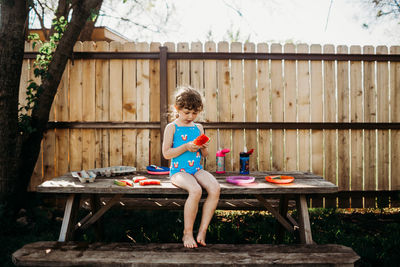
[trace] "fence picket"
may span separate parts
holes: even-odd
[[[206,122],[214,122],[218,120],[218,115],[217,82],[217,60],[208,60],[204,62],[204,90],[205,94],[204,109],[204,117]],[[216,171],[216,152],[218,148],[217,145],[217,129],[207,129],[206,132],[207,136],[209,136],[211,141],[208,148],[209,154],[206,160],[205,168],[209,171]],[[213,42],[205,42],[205,52],[216,52],[216,44]]]
[[[284,121],[283,113],[284,103],[284,93],[282,73],[282,60],[271,60],[271,106],[272,122],[280,122]],[[280,171],[283,170],[284,150],[284,130],[272,130],[272,170],[276,170]],[[271,53],[282,53],[282,46],[279,44],[271,44]]]
[[[232,73],[231,80],[231,89],[232,121],[235,122],[240,122],[245,120],[243,102],[244,97],[243,86],[243,64],[242,60],[231,60],[231,69]],[[239,153],[244,151],[244,131],[240,129],[241,130],[233,130],[232,133],[232,151],[231,151],[233,159],[233,170],[238,171],[240,166],[239,165]],[[242,43],[236,42],[231,43],[231,52],[238,52],[238,53],[242,52]]]
[[[96,107],[95,102],[95,79],[96,73],[95,64],[95,60],[84,60],[83,63],[83,79],[82,81],[84,90],[82,96],[83,105],[82,108],[83,113],[82,116],[82,121],[95,121],[95,111]],[[92,129],[82,129],[82,168],[86,170],[91,169],[95,167],[95,131]],[[95,42],[83,42],[83,52],[89,52],[94,51]]]
[[[377,62],[377,122],[389,122],[389,79],[388,62]],[[377,189],[380,190],[389,190],[389,152],[389,130],[378,130],[377,133],[378,134],[377,149],[378,154],[377,157],[377,172],[378,170]],[[376,49],[376,54],[388,54],[388,48],[385,46],[378,46]],[[381,199],[380,202],[387,202],[389,201]]]
[[[152,60],[149,62],[150,72],[150,76],[149,80],[150,86],[150,120],[155,122],[160,121],[160,64],[159,60]],[[150,164],[154,164],[159,166],[161,163],[160,150],[161,152],[160,137],[160,129],[154,129],[150,131]],[[160,43],[152,42],[150,45],[150,52],[158,52],[161,45]]]
[[[390,118],[391,122],[400,122],[400,92],[399,88],[400,82],[400,62],[390,62],[390,97],[391,103]],[[400,134],[400,130],[391,130],[391,181],[391,190],[400,190]],[[393,46],[389,49],[391,54],[400,54],[400,46]]]
[[[322,61],[311,61],[310,64],[311,80],[310,78],[311,102],[311,122],[323,122],[323,84],[322,65]],[[314,130],[313,128],[311,135],[311,169],[313,173],[323,176],[324,165],[323,158],[323,130]],[[312,207],[323,207],[323,197],[313,197],[311,203]],[[311,54],[315,53],[316,54],[321,53],[321,45],[311,45],[310,50]]]
[[[129,59],[131,60],[124,60],[123,62],[122,100],[122,113],[123,121],[136,121],[136,116],[138,108],[136,104],[137,93],[136,86],[137,79],[136,78],[136,60]],[[136,141],[137,131],[134,129],[122,129],[122,164],[126,166],[136,166]],[[123,44],[123,51],[128,52],[135,52],[136,50],[135,43],[129,42]]]
[[[244,93],[245,115],[245,121],[250,122],[257,122],[257,99],[256,76],[256,60],[244,60]],[[255,151],[252,155],[249,164],[250,171],[254,171],[258,170],[258,166],[257,157],[258,153],[257,134],[257,130],[247,129],[245,132],[245,145],[248,150],[255,149]],[[244,47],[244,53],[255,53],[255,47],[254,43],[245,42]]]
[[[350,122],[349,113],[349,69],[347,61],[337,61],[337,83],[338,117],[338,122]],[[350,149],[349,136],[349,130],[338,130],[338,182],[339,190],[348,191],[350,190],[350,162],[349,153]],[[339,207],[349,207],[350,203],[348,197],[339,198]],[[348,54],[348,46],[337,46],[337,54]]]
[[[325,60],[324,63],[324,122],[336,122],[336,98],[335,67],[335,61],[329,61]],[[324,147],[325,169],[324,175],[325,179],[337,185],[337,179],[336,166],[337,162],[336,155],[336,130],[324,130]],[[328,197],[325,200],[325,207],[336,207],[336,200]],[[334,52],[334,45],[324,45],[323,52],[329,54]]]
[[[231,75],[233,75],[231,72],[229,60],[218,60],[217,63],[218,87],[218,121],[223,122],[228,122],[232,121],[232,116],[231,109],[232,105],[230,100],[231,98]],[[220,129],[218,134],[217,143],[218,149],[229,148],[232,152],[227,154],[225,160],[225,164],[226,170],[231,171],[233,170],[233,154],[232,149],[231,138],[232,130]],[[229,52],[229,44],[226,42],[218,42],[218,52]]]
[[[359,191],[363,190],[363,130],[351,130],[351,136],[350,140],[351,144],[350,152],[351,156],[350,179],[351,179],[350,190],[355,191]],[[363,99],[362,76],[362,66],[360,61],[351,61],[350,64],[350,108],[351,106],[350,115],[351,122],[363,122]],[[363,201],[362,197],[351,197],[351,207],[356,208],[363,208]],[[361,46],[350,46],[350,54],[361,54]]]
[[[296,122],[297,120],[296,116],[297,108],[297,88],[296,61],[294,60],[284,60],[284,93],[283,97],[285,102],[284,111],[284,122]],[[284,170],[297,170],[298,168],[297,161],[298,163],[297,154],[297,130],[285,130],[285,139],[284,162]],[[296,48],[294,44],[284,44],[284,53],[295,53]]]
[[[83,60],[79,59],[80,60],[74,60],[74,63],[70,62],[70,75],[69,79],[70,91],[70,103],[69,101],[70,109],[70,121],[82,121],[82,109],[83,101],[82,103],[83,88],[82,86]],[[69,144],[70,158],[70,171],[78,171],[82,169],[82,129],[70,129],[70,140]],[[78,52],[82,51],[83,42],[77,42],[74,47],[74,51]]]
[[[95,92],[96,106],[95,121],[109,121],[110,117],[110,76],[109,72],[110,66],[110,60],[96,60],[96,87]],[[110,166],[109,155],[109,151],[110,133],[109,129],[95,129],[96,141],[96,168],[100,168]],[[95,51],[102,52],[109,52],[109,43],[104,41],[96,42]]]
[[[150,86],[149,79],[150,75],[149,70],[149,60],[138,60],[137,63],[137,120],[147,122],[150,120],[149,110],[150,98]],[[149,166],[149,141],[150,131],[147,129],[139,129],[137,132],[137,168],[141,169],[145,169],[148,164]],[[139,43],[137,46],[139,52],[148,52],[150,49],[149,44],[145,43]]]
[[[364,61],[364,122],[376,122],[376,107],[375,103],[376,99],[375,72],[375,62]],[[375,158],[376,150],[376,130],[364,130],[364,152],[365,176],[364,183],[365,181],[364,190],[376,190],[376,156]],[[368,208],[375,207],[375,198],[367,197],[365,200],[365,207]],[[374,53],[374,47],[370,46],[364,46],[363,50],[364,54],[370,54]]]
[[[123,65],[122,60],[118,59],[111,59],[110,62],[110,104],[109,108],[110,114],[110,120],[116,122],[120,122],[123,120],[122,113],[123,102],[122,101],[123,93],[122,89],[123,85]],[[118,129],[110,129],[110,141],[109,145],[110,165],[115,166],[122,165],[122,154],[123,150],[122,143],[122,130]],[[112,52],[123,51],[122,43],[117,42],[110,42],[110,51]]]
[[[188,60],[178,60],[177,63],[177,86],[186,86],[190,85],[190,61]],[[177,47],[177,51],[180,52],[189,52],[189,44],[187,43],[178,43]]]
[[[297,62],[298,97],[297,98],[298,103],[297,108],[297,114],[299,122],[310,122],[310,77],[309,62],[305,60],[301,60]],[[298,165],[298,169],[302,171],[311,171],[310,162],[310,130],[299,129],[298,134]],[[299,44],[297,47],[297,53],[309,53],[309,46],[305,44]]]
[[[271,120],[270,107],[271,87],[269,75],[270,73],[269,60],[257,60],[257,76],[258,86],[257,90],[258,112],[258,122],[270,122]],[[258,152],[259,170],[271,170],[271,161],[270,157],[271,149],[271,131],[268,129],[259,129],[258,144]],[[268,53],[269,49],[268,44],[262,43],[257,45],[257,53]]]

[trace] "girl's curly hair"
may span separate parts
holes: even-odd
[[[196,90],[194,88],[188,87],[180,87],[175,97],[175,105],[177,109],[182,109],[184,108],[189,110],[193,110],[197,112],[199,112],[203,110],[203,103],[201,94]]]

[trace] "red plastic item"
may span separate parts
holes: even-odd
[[[269,183],[284,184],[290,183],[294,181],[294,177],[290,176],[287,176],[277,175],[275,176],[267,176],[265,177],[266,181],[271,182]]]
[[[206,143],[210,140],[210,138],[204,134],[202,134],[196,138],[193,142],[195,145],[200,146]]]
[[[133,180],[134,183],[137,183],[143,180],[146,180],[148,178],[144,176],[136,176],[138,177],[134,177]]]
[[[139,183],[141,186],[150,185],[159,185],[161,184],[160,180],[141,180],[143,181],[139,181]]]

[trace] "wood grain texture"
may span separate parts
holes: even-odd
[[[92,244],[73,242],[60,243],[48,241],[43,241],[26,245],[12,254],[14,264],[18,266],[31,266],[35,265],[48,266],[70,266],[74,265],[87,266],[128,266],[195,266],[231,266],[248,266],[303,265],[334,266],[352,266],[360,258],[351,248],[336,244],[316,245],[280,245],[258,244],[209,244],[205,247],[194,249],[185,248],[180,244],[169,243],[165,244],[99,243]]]

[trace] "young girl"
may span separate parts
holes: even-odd
[[[213,175],[203,169],[200,163],[201,157],[206,157],[208,154],[208,143],[201,146],[195,145],[192,141],[205,132],[201,124],[194,123],[198,113],[202,111],[203,107],[201,95],[196,90],[186,87],[179,90],[175,99],[175,108],[177,112],[177,118],[171,123],[166,126],[164,136],[162,148],[163,156],[167,159],[171,159],[170,174],[171,180],[174,185],[188,191],[189,194],[184,206],[184,229],[182,241],[184,246],[190,248],[197,247],[197,244],[206,246],[205,240],[206,232],[219,200],[220,188],[219,184]],[[202,195],[202,187],[206,190],[208,194],[206,201],[204,202],[201,221],[197,236],[195,241],[193,234],[193,229],[194,223],[198,209],[198,205]]]

